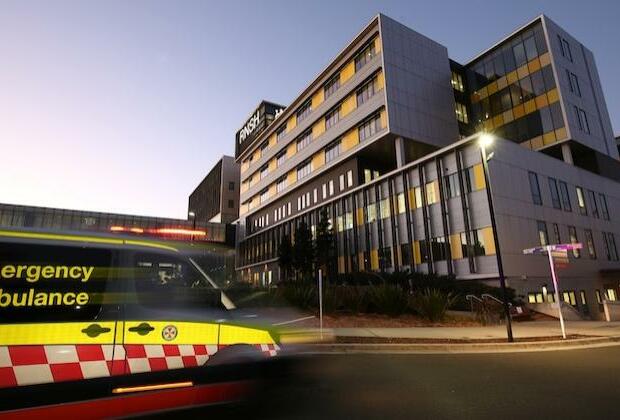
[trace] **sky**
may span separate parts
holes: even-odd
[[[223,154],[234,154],[234,135],[262,98],[287,105],[379,11],[448,47],[450,58],[464,63],[540,13],[544,13],[592,50],[595,56],[615,133],[620,133],[620,63],[618,22],[620,18],[620,1],[475,1],[372,1],[368,0],[258,1],[142,1],[62,1],[0,0],[0,202],[7,203],[179,218],[186,218],[188,196]]]

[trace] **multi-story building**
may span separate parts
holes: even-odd
[[[583,252],[573,255],[570,266],[562,274],[565,300],[590,312],[595,309],[596,291],[614,298],[620,277],[615,238],[620,229],[615,210],[620,204],[619,163],[611,126],[592,53],[545,16],[538,17],[465,65],[451,61],[445,47],[380,14],[303,90],[299,96],[236,157],[241,166],[241,185],[237,267],[243,279],[255,282],[278,276],[277,248],[284,234],[291,235],[302,219],[314,231],[321,211],[326,210],[337,234],[338,272],[411,270],[455,275],[460,279],[495,281],[498,275],[493,229],[497,234],[509,284],[520,294],[538,299],[538,292],[551,286],[544,259],[523,255],[521,250],[543,243],[584,242]],[[489,171],[498,226],[492,226],[476,132],[492,133],[498,139],[492,149]]]
[[[194,220],[198,223],[230,223],[237,219],[239,215],[239,164],[236,163],[233,157],[227,156],[223,156],[214,166],[189,197],[188,214],[190,219]]]

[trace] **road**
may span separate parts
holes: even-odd
[[[292,385],[272,390],[273,397],[249,404],[203,409],[200,414],[232,418],[377,419],[515,419],[542,418],[551,419],[618,418],[618,398],[620,391],[620,346],[594,349],[528,353],[496,354],[406,355],[323,355],[310,358],[301,365],[303,373]]]

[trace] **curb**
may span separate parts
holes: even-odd
[[[495,353],[528,352],[582,349],[615,346],[620,346],[620,336],[609,336],[607,337],[596,337],[565,340],[541,341],[506,343],[457,343],[451,344],[443,343],[439,344],[425,343],[385,344],[338,344],[334,343],[318,344],[308,344],[299,349],[301,353],[310,354],[367,354],[371,353],[406,354],[441,354],[464,353]]]

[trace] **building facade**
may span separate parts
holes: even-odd
[[[211,223],[222,223],[227,224],[232,222],[238,218],[239,214],[239,172],[240,166],[235,161],[233,157],[227,156],[223,156],[214,166],[208,174],[194,190],[189,197],[188,212],[189,218],[200,224]]]
[[[377,15],[301,94],[236,157],[241,166],[241,185],[237,269],[243,279],[256,283],[279,276],[277,249],[283,235],[292,236],[299,223],[304,220],[314,235],[320,211],[326,210],[337,235],[337,268],[339,272],[409,270],[454,275],[459,279],[495,281],[498,275],[493,230],[498,232],[508,283],[527,299],[551,283],[541,258],[522,255],[522,250],[546,242],[584,242],[584,250],[573,258],[565,274],[568,300],[576,303],[584,290],[583,311],[595,312],[595,294],[618,288],[616,238],[620,233],[614,210],[618,205],[618,154],[592,53],[545,16],[541,15],[465,65],[449,59],[447,48],[382,15]],[[492,227],[476,132],[492,133],[498,139],[489,165],[498,226]],[[528,189],[538,184],[537,195]]]

